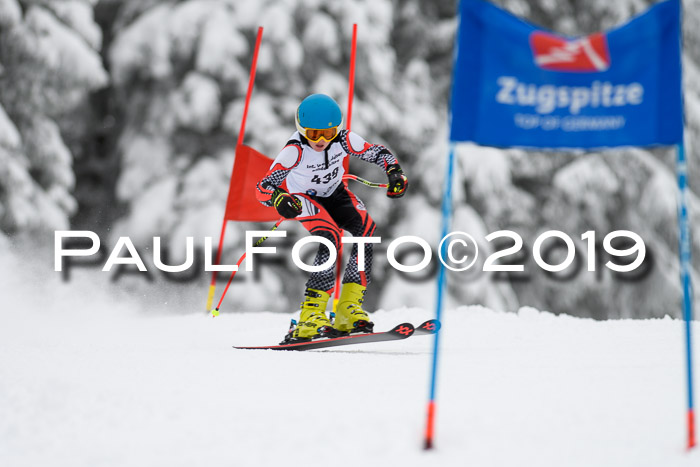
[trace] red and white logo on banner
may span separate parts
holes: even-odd
[[[598,72],[607,70],[611,66],[606,37],[601,33],[596,33],[586,37],[570,40],[536,30],[530,36],[530,45],[533,53],[535,64],[546,70],[565,72]]]

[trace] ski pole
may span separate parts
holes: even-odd
[[[374,188],[387,188],[388,184],[385,184],[372,182],[357,176],[355,175],[349,174],[343,176],[343,180],[351,180],[359,182],[367,186]]]
[[[224,290],[216,308],[212,312],[212,317],[215,317],[219,315],[219,310],[225,296],[239,267],[246,257],[246,253],[243,254],[236,265],[236,270],[232,271],[231,275]],[[270,232],[275,231],[286,218],[280,218],[276,223],[270,230]],[[253,246],[256,247],[260,246],[270,236],[266,236],[259,239]]]

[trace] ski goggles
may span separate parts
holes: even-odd
[[[304,128],[303,134],[309,141],[314,142],[318,142],[322,138],[326,141],[330,142],[334,138],[335,138],[338,132],[338,126],[324,129],[318,129]]]

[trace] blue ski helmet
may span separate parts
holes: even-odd
[[[312,94],[304,99],[298,107],[295,118],[296,127],[301,134],[306,136],[306,129],[326,129],[341,126],[343,119],[341,109],[334,99],[324,94]]]

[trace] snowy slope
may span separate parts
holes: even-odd
[[[2,278],[0,321],[0,460],[1,466],[279,466],[363,465],[374,466],[698,466],[700,456],[684,452],[685,392],[682,323],[673,319],[599,322],[554,315],[529,309],[507,314],[480,307],[464,307],[445,311],[441,355],[435,452],[421,451],[432,337],[412,337],[405,341],[300,353],[264,351],[235,351],[230,345],[275,343],[286,329],[290,315],[270,313],[228,313],[214,319],[195,313],[168,315],[148,310],[136,299],[76,282],[67,285],[42,277],[42,292],[21,285],[27,282],[6,271]],[[407,320],[417,322],[431,315],[432,310],[400,309],[373,314],[379,329]]]

